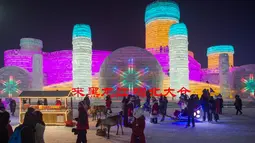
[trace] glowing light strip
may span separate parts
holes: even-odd
[[[247,83],[248,81],[246,79],[242,78],[241,80],[243,83]]]
[[[116,67],[114,67],[113,70],[113,72],[125,78],[125,76],[128,75],[124,72],[120,70]]]
[[[136,84],[141,87],[145,87],[146,89],[150,89],[150,86],[145,83],[140,81],[141,80],[136,80]]]
[[[126,80],[122,80],[124,81],[118,83],[112,87],[115,91],[118,87],[124,87],[126,84]]]
[[[128,73],[133,73],[134,71],[134,62],[133,58],[132,58],[128,60]]]
[[[149,72],[149,68],[147,67],[145,68],[144,69],[137,72],[136,75],[137,78],[143,75],[144,75]]]
[[[253,74],[250,74],[249,79],[249,81],[253,82],[254,81],[254,77]]]

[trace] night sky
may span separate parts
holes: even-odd
[[[146,6],[154,0],[62,0],[37,0],[0,0],[0,48],[1,58],[0,63],[3,67],[3,52],[8,49],[19,49],[19,42],[20,38],[27,37],[37,38],[42,40],[44,44],[43,51],[53,51],[67,49],[72,50],[72,30],[74,25],[78,23],[90,24],[92,31],[93,49],[104,50],[114,50],[124,46],[132,46],[145,47],[145,32],[144,15]],[[242,0],[223,1],[219,0],[210,1],[204,0],[176,0],[180,7],[181,17],[181,22],[183,22],[188,26],[189,50],[193,51],[197,60],[201,63],[202,67],[207,67],[206,49],[211,45],[229,44],[233,45],[235,49],[234,61],[237,66],[248,64],[255,64],[254,56],[255,50],[255,16],[252,14],[255,13],[255,2]]]

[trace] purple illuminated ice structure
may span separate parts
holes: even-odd
[[[49,85],[64,82],[72,81],[72,51],[70,50],[63,50],[59,51],[51,52],[49,53],[43,52],[43,68],[45,80],[45,85]],[[29,71],[30,72],[32,72],[32,58],[35,53],[26,51],[24,51],[17,49],[13,49],[15,50],[8,50],[4,52],[4,65],[7,66],[17,66],[25,69]],[[100,71],[101,64],[102,64],[104,60],[111,52],[107,51],[93,50],[92,57],[92,75],[94,75]],[[189,57],[189,64],[190,76],[190,80],[200,81],[201,79],[201,66],[195,59],[190,56]],[[162,66],[163,72],[167,74],[169,67],[169,58],[167,53],[162,53],[154,55],[156,58]]]
[[[189,63],[189,78],[190,80],[199,81],[201,80],[202,73],[201,70],[201,64],[196,61],[193,57],[189,56],[188,55]],[[154,55],[159,62],[162,67],[163,72],[167,75],[169,67],[169,57],[168,53],[159,53]]]
[[[43,68],[45,80],[46,80],[45,85],[49,85],[64,82],[72,81],[72,51],[70,50],[62,50],[60,51],[51,52],[49,53],[43,52]],[[29,71],[30,72],[32,72],[32,58],[34,54],[33,52],[24,52],[18,49],[13,49],[15,50],[9,50],[5,51],[4,56],[4,65],[7,66],[17,66],[25,69]],[[92,57],[92,73],[93,75],[99,72],[100,67],[104,60],[111,52],[107,51],[93,50]]]

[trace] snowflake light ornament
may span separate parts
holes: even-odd
[[[8,81],[0,80],[0,83],[4,85],[4,89],[1,90],[0,93],[1,94],[7,93],[9,97],[12,97],[13,94],[16,93],[20,94],[21,92],[22,91],[18,89],[18,87],[21,82],[22,81],[18,80],[16,81],[13,76],[9,76],[9,77]]]
[[[113,72],[117,74],[122,77],[123,80],[112,87],[115,91],[119,86],[119,88],[123,87],[127,87],[129,90],[129,94],[132,94],[134,89],[134,86],[137,86],[148,89],[151,87],[145,83],[139,80],[139,76],[140,77],[148,73],[149,72],[149,68],[147,67],[141,70],[137,71],[134,68],[134,60],[135,59],[132,58],[128,59],[128,67],[127,71],[123,72],[125,71],[120,70],[116,67],[113,68]]]
[[[248,91],[252,97],[254,97],[255,85],[254,76],[255,75],[251,74],[249,75],[249,79],[242,78],[241,81],[244,83],[245,87],[240,91],[243,93]]]

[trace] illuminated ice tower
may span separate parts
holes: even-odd
[[[43,58],[41,54],[35,54],[34,56],[33,54],[32,65],[33,69],[32,70],[32,90],[41,91],[43,88]]]
[[[170,75],[170,87],[176,90],[173,92],[178,95],[177,91],[183,87],[186,87],[184,88],[189,89],[189,77],[188,58],[188,34],[187,29],[185,24],[181,23],[177,24],[175,24],[171,26],[169,34],[169,55]]]
[[[168,35],[170,26],[174,24],[179,22],[180,16],[179,6],[174,2],[173,1],[159,0],[149,4],[146,8],[145,16],[146,32],[146,49],[151,52],[154,53],[160,52],[160,47],[164,47],[168,46]]]
[[[220,88],[220,92],[223,96],[224,97],[230,97],[231,95],[230,89],[229,74],[229,57],[227,53],[223,53],[219,55],[219,72]]]
[[[229,60],[229,67],[233,67],[234,65],[234,47],[230,45],[219,45],[217,46],[212,46],[207,49],[208,65],[208,69],[218,69],[219,65],[219,55],[223,53],[224,53],[228,54]]]
[[[72,67],[73,73],[73,88],[82,88],[84,89],[84,93],[87,94],[88,92],[88,88],[93,86],[92,85],[92,50],[91,31],[90,26],[85,24],[78,24],[74,26],[73,33],[73,42],[72,40],[73,48],[73,52],[72,61],[73,69]]]

